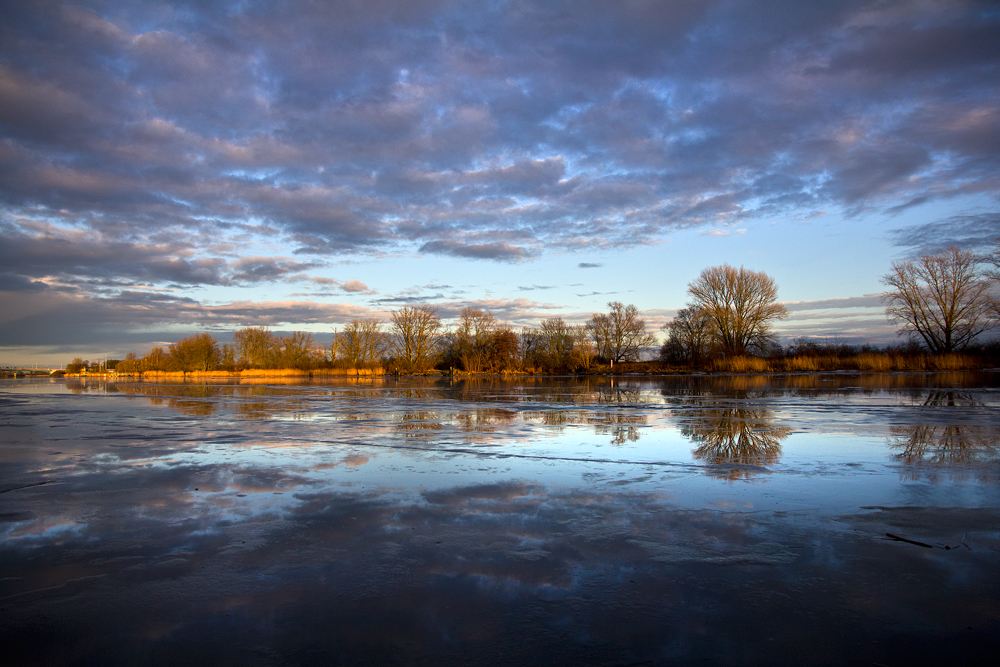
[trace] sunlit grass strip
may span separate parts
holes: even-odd
[[[867,353],[855,356],[852,365],[851,360],[845,360],[848,366],[856,366],[859,370],[873,372],[887,372],[899,369],[897,364],[891,355]]]
[[[288,369],[249,369],[241,371],[226,371],[222,370],[204,371],[144,371],[141,376],[146,379],[197,379],[220,378],[274,378],[297,377],[329,376],[346,377],[367,377],[384,375],[384,370],[380,367],[372,368],[333,368],[312,370]]]
[[[818,372],[840,370],[856,370],[879,373],[890,372],[921,371],[975,370],[982,367],[982,360],[974,356],[959,354],[928,355],[924,354],[899,354],[872,352],[842,357],[831,355],[816,356],[812,355],[803,355],[769,360],[771,367],[775,371],[798,372]],[[716,368],[712,368],[718,370],[730,370],[724,367]],[[724,363],[726,359],[716,363]]]
[[[360,376],[365,377],[385,375],[384,369],[380,367],[374,367],[372,368],[341,368],[319,369],[312,372],[312,376],[337,376],[356,377]]]
[[[756,357],[740,356],[715,360],[712,362],[712,370],[723,372],[748,373],[759,373],[770,372],[772,368],[766,359]]]

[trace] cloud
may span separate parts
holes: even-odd
[[[521,261],[531,256],[533,252],[523,247],[504,242],[480,243],[464,243],[460,241],[431,241],[422,245],[419,250],[421,253],[442,254],[465,258],[480,259],[488,259],[498,261]]]
[[[808,216],[818,211],[896,213],[976,195],[983,209],[893,234],[900,246],[922,254],[949,244],[980,248],[997,235],[993,206],[1000,188],[999,15],[974,2],[911,3],[853,0],[820,3],[700,1],[603,3],[590,0],[527,0],[518,3],[382,2],[359,6],[341,3],[188,3],[182,11],[143,1],[86,8],[46,2],[8,3],[0,27],[0,287],[13,293],[81,300],[112,319],[126,312],[148,321],[138,294],[159,292],[164,312],[188,323],[194,315],[220,322],[197,302],[187,307],[161,290],[209,288],[233,304],[241,287],[293,283],[359,296],[374,292],[363,283],[314,274],[319,267],[380,257],[420,254],[476,261],[527,262],[553,252],[606,252],[659,241],[678,229],[698,229],[713,237],[743,233],[760,221]],[[286,316],[329,317],[297,305]]]
[[[239,301],[215,305],[204,304],[192,298],[160,293],[125,292],[115,298],[89,298],[50,292],[41,294],[0,293],[0,298],[13,309],[0,319],[0,346],[111,344],[149,339],[154,331],[161,341],[165,335],[172,341],[195,331],[228,331],[245,326],[270,326],[291,325],[296,328],[306,325],[342,323],[354,318],[368,316],[378,312],[370,308],[346,303],[319,303],[311,301]]]
[[[897,342],[897,327],[886,319],[884,305],[878,292],[859,296],[818,300],[782,302],[789,312],[789,317],[775,324],[775,331],[786,342],[799,337],[834,339],[851,344],[869,343],[876,344],[886,344]]]
[[[789,312],[825,310],[830,309],[863,308],[883,308],[884,305],[881,300],[881,294],[875,293],[861,296],[807,301],[791,301],[782,303]]]
[[[582,262],[578,264],[578,268],[584,269],[595,268],[599,268],[603,266],[603,264],[586,262]]]
[[[903,5],[870,1],[815,3],[780,1],[763,8],[747,2],[620,3],[614,7],[566,0],[471,8],[460,3],[384,3],[360,12],[299,2],[233,5],[224,16],[216,6],[190,6],[181,14],[141,2],[113,12],[27,3],[7,9],[0,36],[0,205],[10,214],[135,241],[156,233],[219,239],[245,255],[247,221],[289,243],[286,255],[421,252],[495,261],[524,261],[546,250],[620,247],[647,242],[684,227],[741,224],[778,213],[841,206],[856,212],[1000,190],[999,102],[992,74],[1000,62],[997,15],[969,3]],[[225,280],[211,266],[178,266],[149,271],[152,279],[174,272],[185,285]],[[135,274],[129,268],[108,260],[106,273],[113,278]]]
[[[911,249],[911,256],[939,253],[952,245],[964,249],[982,250],[991,249],[1000,243],[1000,212],[991,212],[978,214],[955,215],[940,221],[892,230],[890,233],[895,245]]]
[[[37,280],[83,290],[134,288],[160,284],[179,286],[204,285],[229,286],[310,278],[299,272],[323,266],[320,262],[298,262],[282,257],[246,256],[231,261],[219,256],[206,256],[200,239],[183,233],[166,236],[133,235],[123,236],[112,230],[91,230],[63,227],[50,223],[19,219],[0,219],[0,228],[4,241],[0,248],[0,278],[11,288],[34,289]]]
[[[351,279],[344,283],[342,288],[345,292],[358,293],[367,293],[371,291],[366,284],[360,281]]]
[[[373,303],[384,304],[394,304],[402,306],[418,304],[421,305],[437,300],[444,299],[445,295],[441,292],[432,295],[418,294],[411,295],[389,296],[374,300]]]
[[[355,279],[349,280],[345,282],[322,276],[310,276],[303,273],[289,276],[285,279],[291,282],[308,282],[321,287],[326,287],[340,290],[347,293],[368,294],[375,294],[375,290],[370,289],[365,283]]]
[[[216,257],[194,257],[191,243],[182,238],[170,243],[123,239],[95,231],[62,228],[48,223],[17,223],[0,218],[0,231],[4,239],[0,247],[0,271],[10,276],[18,276],[23,279],[52,279],[66,282],[95,281],[100,284],[112,284],[118,281],[191,285],[202,284],[217,285],[229,282],[227,261]]]
[[[278,258],[252,257],[238,259],[233,265],[232,281],[251,283],[264,282],[270,282],[289,277],[289,274],[317,267],[318,263],[306,263],[289,261]]]

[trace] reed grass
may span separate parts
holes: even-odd
[[[930,366],[935,370],[945,371],[956,370],[964,370],[977,368],[982,365],[977,358],[966,355],[960,354],[944,354],[932,356],[928,358]]]
[[[859,370],[871,372],[889,372],[897,369],[898,365],[893,356],[884,354],[864,353],[853,358],[853,362],[849,359],[845,360],[847,364],[856,366]]]
[[[770,365],[766,359],[756,357],[740,356],[714,360],[712,364],[713,370],[724,372],[747,373],[760,373],[769,372],[772,370]]]
[[[784,370],[794,372],[813,372],[821,370],[817,357],[805,356],[803,357],[791,357],[784,360]]]
[[[312,372],[313,376],[356,377],[363,377],[380,376],[385,374],[384,368],[379,367],[371,368],[335,368],[319,369]]]
[[[310,371],[306,370],[292,369],[249,369],[241,371],[238,375],[240,377],[292,377],[310,376]]]

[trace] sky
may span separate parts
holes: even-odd
[[[71,357],[120,357],[206,330],[222,341],[243,325],[310,331],[322,342],[343,322],[415,304],[432,304],[446,320],[467,306],[485,308],[518,328],[554,316],[579,324],[613,300],[635,304],[655,330],[688,301],[687,286],[703,269],[726,263],[773,275],[791,315],[776,327],[784,340],[802,336],[882,343],[896,340],[896,325],[886,321],[879,297],[891,262],[953,246],[986,251],[1000,234],[1000,2],[922,1],[503,0],[474,2],[422,0],[57,3],[0,1],[0,336],[0,364],[64,365]]]

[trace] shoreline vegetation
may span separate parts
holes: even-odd
[[[65,374],[96,373],[162,378],[367,377],[380,376],[505,376],[625,374],[830,372],[835,371],[884,372],[975,370],[1000,365],[1000,341],[979,342],[982,334],[1000,325],[1000,300],[993,294],[1000,281],[1000,249],[985,257],[954,247],[940,253],[893,264],[893,271],[881,279],[891,290],[883,295],[887,318],[900,324],[899,334],[908,336],[908,343],[883,348],[846,344],[835,338],[799,338],[780,346],[772,325],[788,316],[788,309],[777,301],[778,288],[773,278],[764,272],[725,265],[707,268],[687,287],[690,301],[662,330],[666,337],[653,360],[658,343],[635,305],[611,300],[605,313],[594,313],[586,323],[573,325],[556,316],[517,330],[487,310],[465,307],[450,328],[445,326],[433,305],[405,306],[391,313],[388,322],[375,317],[357,318],[333,331],[329,343],[317,341],[313,333],[297,331],[281,336],[260,325],[234,331],[232,343],[219,344],[210,333],[198,333],[163,347],[155,347],[142,357],[130,352],[125,359],[91,363],[78,357],[65,367]]]
[[[173,379],[178,380],[300,378],[361,378],[406,377],[505,378],[567,376],[683,375],[768,374],[806,374],[839,372],[874,373],[971,371],[989,370],[1000,367],[1000,350],[988,349],[979,354],[926,354],[904,349],[864,351],[850,356],[824,355],[785,355],[768,358],[742,357],[714,360],[699,366],[671,364],[658,360],[624,362],[617,364],[593,364],[590,368],[561,373],[541,370],[469,373],[460,369],[431,369],[409,373],[392,372],[380,367],[366,368],[264,369],[192,371],[176,370],[153,370],[133,372],[106,371],[102,372],[64,373],[64,377],[106,377],[150,380]]]

